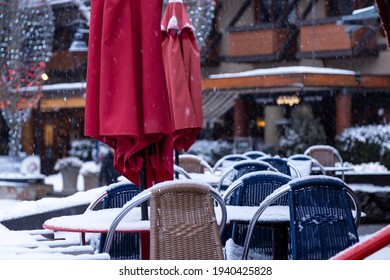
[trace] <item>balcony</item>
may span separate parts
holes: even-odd
[[[267,62],[278,61],[290,58],[294,55],[296,48],[296,40],[292,40],[297,33],[293,28],[275,28],[275,25],[271,24],[261,24],[263,25],[231,27],[228,30],[229,43],[228,41],[228,54],[222,58],[226,61],[237,62]]]
[[[377,56],[379,51],[386,47],[377,43],[377,27],[368,26],[352,27],[348,25],[338,25],[335,19],[325,19],[327,20],[306,23],[302,24],[300,28],[299,43],[299,49],[297,53],[297,58],[334,58],[342,56],[352,57],[365,56]]]

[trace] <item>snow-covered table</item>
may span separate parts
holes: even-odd
[[[82,214],[76,215],[64,216],[52,218],[46,221],[43,225],[44,228],[59,231],[87,233],[107,233],[116,216],[121,212],[122,208],[115,208],[113,209],[106,209],[93,211],[89,210]],[[289,224],[289,211],[287,206],[271,206],[263,213],[259,219],[258,223],[279,229],[277,236],[280,243],[277,243],[277,249],[279,253],[275,257],[280,258],[280,253],[287,254],[287,239],[286,235]],[[141,220],[141,211],[140,207],[136,207],[129,212],[117,226],[116,232],[125,232],[142,233],[141,236],[148,236],[150,225],[149,220]],[[227,206],[227,223],[235,222],[248,223],[259,207],[239,206]],[[221,213],[220,208],[215,209],[217,221],[219,224],[221,220]],[[141,255],[148,256],[148,252],[144,251]],[[148,250],[149,246],[141,246],[143,249]],[[80,242],[85,245],[85,239]],[[143,244],[147,241],[143,240]]]

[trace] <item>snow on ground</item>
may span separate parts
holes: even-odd
[[[73,195],[63,198],[49,197],[36,201],[23,201],[0,199],[0,220],[6,217],[16,217],[33,212],[35,213],[44,211],[47,209],[53,209],[53,207],[58,207],[69,206],[73,204],[88,203],[93,200],[104,191],[105,187],[98,188],[86,191],[83,190],[83,177],[79,175],[78,182],[78,190],[80,191]],[[45,178],[45,183],[53,184],[55,192],[61,192],[62,188],[62,178],[60,174],[55,174]],[[362,189],[366,191],[390,191],[390,186],[386,187],[379,187],[368,184],[351,184],[352,189]],[[366,259],[375,260],[390,260],[390,246],[389,245]],[[363,234],[359,236],[360,240],[362,241],[370,237],[370,235],[384,225],[374,225],[370,228],[364,228],[366,225],[361,225],[359,229]],[[226,248],[230,259],[240,259],[241,248],[230,242]],[[12,241],[13,237],[17,239],[18,235],[7,235],[7,241],[17,242],[16,240]],[[3,235],[6,229],[0,224],[0,235]],[[91,235],[92,241],[95,237]]]

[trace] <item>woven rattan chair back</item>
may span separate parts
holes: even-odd
[[[337,150],[333,147],[328,145],[316,145],[309,147],[303,154],[308,155],[315,159],[323,166],[327,167],[331,167],[335,166],[336,163],[340,163],[343,164],[343,161],[341,156]]]
[[[223,259],[223,252],[218,227],[214,210],[214,203],[210,193],[210,189],[204,186],[194,183],[193,185],[183,184],[184,185],[177,184],[152,191],[150,202],[150,235],[151,259],[178,260],[202,260]]]
[[[195,155],[185,154],[181,155],[179,155],[179,166],[189,173],[203,173],[207,172],[212,173],[212,169],[210,165],[203,159]]]

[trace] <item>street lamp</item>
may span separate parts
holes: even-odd
[[[74,39],[69,49],[69,52],[87,52],[88,48],[87,40],[86,35],[89,34],[89,29],[85,28],[85,24],[83,20],[82,22],[80,22],[75,34],[74,35]]]
[[[37,118],[36,116],[37,123],[37,127],[35,135],[36,139],[35,143],[35,153],[36,155],[40,155],[41,151],[41,106],[42,88],[42,84],[41,80],[43,81],[47,81],[49,78],[47,74],[46,73],[42,73],[40,76],[40,78],[38,80],[38,91],[37,110]]]

